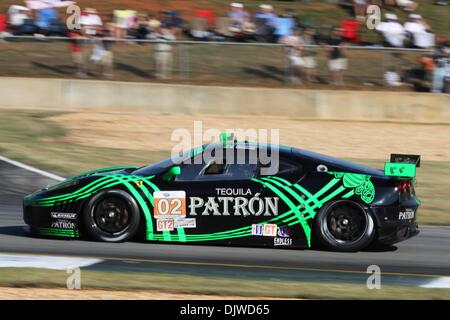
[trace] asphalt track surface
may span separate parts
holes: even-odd
[[[450,276],[450,227],[422,227],[418,236],[391,247],[354,253],[337,253],[324,251],[207,246],[182,245],[136,242],[130,242],[113,244],[81,240],[51,239],[31,237],[26,230],[22,217],[21,203],[23,196],[55,181],[33,172],[28,171],[0,160],[0,252],[56,255],[104,258],[106,262],[93,268],[138,271],[168,272],[194,274],[205,274],[265,278],[277,278],[299,280],[329,281],[342,279],[353,280],[366,275],[368,265],[379,265],[383,274],[387,275],[396,283],[409,282],[420,283],[420,279]]]

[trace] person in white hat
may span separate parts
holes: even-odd
[[[405,31],[402,25],[400,24],[396,15],[390,13],[386,13],[385,16],[386,21],[380,23],[376,26],[376,30],[382,34],[384,39],[385,45],[393,47],[403,47],[403,43],[405,39]]]
[[[230,4],[231,10],[228,14],[228,16],[231,20],[230,27],[230,29],[237,30],[241,30],[244,24],[248,21],[248,17],[249,17],[248,13],[244,8],[243,4],[241,3],[234,2]]]
[[[404,28],[408,38],[411,40],[415,47],[420,48],[428,48],[434,46],[434,35],[431,31],[431,27],[427,24],[421,16],[417,14],[410,14],[408,21],[404,24]]]
[[[407,11],[411,12],[415,10],[417,8],[418,4],[418,3],[412,0],[396,0],[397,6],[398,6],[404,10]]]
[[[101,19],[97,13],[97,10],[92,8],[86,8],[80,18],[80,23],[82,27],[82,29],[85,35],[91,36],[95,36],[96,35],[98,30],[103,26],[103,23]]]

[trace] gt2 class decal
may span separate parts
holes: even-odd
[[[278,216],[278,207],[279,197],[267,197],[261,198],[259,193],[257,193],[252,196],[252,191],[249,189],[216,188],[216,197],[208,197],[206,201],[200,197],[190,197],[189,209],[189,215],[194,216],[200,215],[205,216],[213,215],[214,216],[242,216],[246,217],[251,215],[256,216]]]
[[[158,219],[157,222],[157,231],[173,231],[174,229],[174,219]]]
[[[252,235],[261,236],[276,237],[277,233],[277,229],[278,229],[276,224],[253,224],[252,227]]]
[[[156,191],[153,193],[154,203],[154,214],[155,218],[166,217],[186,217],[186,195],[185,191]]]

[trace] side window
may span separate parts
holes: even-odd
[[[277,175],[286,175],[293,174],[297,172],[301,172],[302,166],[301,164],[296,164],[292,162],[282,159],[280,159],[278,165],[278,170],[276,174]],[[260,166],[260,169],[263,167],[264,166]],[[262,172],[261,171],[261,170],[258,171]]]

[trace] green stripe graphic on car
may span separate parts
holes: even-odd
[[[281,227],[299,225],[304,233],[309,248],[311,244],[311,222],[321,207],[327,202],[336,198],[346,199],[356,195],[360,196],[362,201],[370,203],[374,200],[375,190],[370,176],[360,174],[336,172],[327,172],[334,177],[314,194],[297,183],[292,183],[285,179],[275,176],[269,176],[251,180],[262,185],[279,197],[287,207],[287,211],[259,224],[274,223]],[[146,240],[167,241],[194,242],[220,240],[252,236],[252,225],[229,230],[205,234],[186,234],[186,230],[182,228],[177,228],[177,234],[172,234],[169,230],[161,233],[155,233],[153,226],[152,209],[154,205],[153,192],[161,190],[152,180],[155,176],[143,177],[123,174],[100,173],[94,171],[100,178],[71,193],[44,198],[30,202],[31,205],[50,206],[70,203],[84,199],[101,190],[121,185],[125,187],[136,200],[146,220]],[[41,229],[39,233],[74,237],[78,236],[78,231],[76,234],[69,231],[53,228]]]

